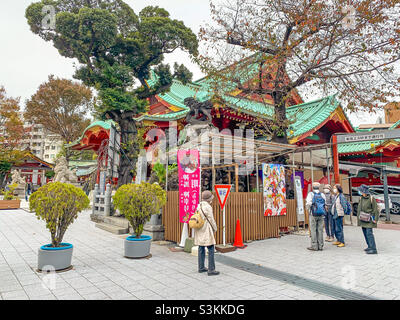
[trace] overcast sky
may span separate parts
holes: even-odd
[[[37,1],[27,0],[0,0],[0,61],[1,65],[0,72],[0,85],[4,86],[9,96],[21,97],[21,105],[34,94],[41,83],[45,82],[50,74],[60,77],[71,79],[74,72],[73,59],[63,58],[52,45],[31,32],[25,18],[25,9],[31,3]],[[201,26],[210,21],[209,0],[125,0],[137,13],[147,5],[157,5],[168,10],[173,18],[181,20],[197,34]],[[172,63],[176,61],[184,64],[194,73],[194,79],[200,79],[203,75],[198,67],[192,64],[188,56],[180,51],[166,57],[166,62]],[[375,123],[378,116],[359,113],[350,115],[351,122],[355,125],[362,123]]]

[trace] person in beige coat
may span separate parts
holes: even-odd
[[[204,221],[204,225],[199,229],[195,229],[194,244],[199,247],[198,252],[198,269],[199,273],[208,272],[209,277],[210,276],[219,274],[219,272],[215,270],[215,261],[214,257],[215,247],[216,242],[215,239],[214,234],[217,230],[217,226],[213,214],[213,210],[211,205],[213,198],[213,194],[209,191],[204,191],[202,194],[202,200],[199,205],[198,209],[200,212]],[[205,250],[206,246],[208,250],[208,270],[205,266]]]

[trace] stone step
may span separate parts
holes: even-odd
[[[130,225],[129,226],[129,221],[123,217],[104,217],[103,222],[110,225],[128,229]]]
[[[96,227],[114,234],[120,235],[118,234],[127,234],[129,230],[128,228],[123,228],[113,225],[105,223],[96,223],[95,226]]]

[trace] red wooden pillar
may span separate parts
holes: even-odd
[[[339,166],[339,158],[338,151],[337,136],[333,134],[332,139],[333,162],[334,168],[334,174],[335,184],[339,184],[340,183]]]

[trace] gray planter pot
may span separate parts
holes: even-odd
[[[134,237],[136,236],[131,236],[126,238],[124,248],[125,252],[124,256],[128,258],[143,258],[149,256],[150,254],[151,240],[153,239],[149,236],[143,235],[138,239]]]
[[[42,269],[60,271],[69,268],[71,265],[72,258],[73,248],[72,244],[65,243],[61,243],[62,247],[54,248],[49,245],[42,246],[38,251],[38,270],[44,270]]]

